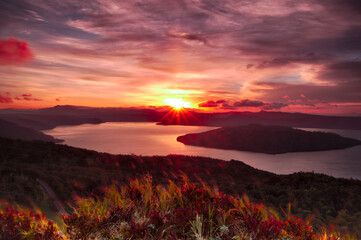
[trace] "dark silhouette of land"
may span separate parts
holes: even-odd
[[[158,113],[154,110],[131,108],[101,108],[83,107],[67,105],[57,106],[51,108],[47,108],[32,110],[0,110],[0,118],[17,124],[26,127],[38,130],[45,130],[54,128],[58,126],[69,125],[92,124],[97,124],[107,122],[157,122],[161,117],[161,113]]]
[[[54,137],[45,134],[36,130],[30,129],[31,128],[22,127],[14,123],[3,120],[0,119],[0,137],[4,137],[13,139],[34,140],[40,140],[48,142],[62,142],[62,140],[56,139]]]
[[[177,137],[177,141],[181,142],[187,145],[199,146],[211,148],[256,152],[272,154],[277,154],[291,152],[324,151],[326,150],[343,149],[355,146],[361,144],[361,141],[354,139],[346,138],[334,133],[318,132],[305,131],[303,130],[280,126],[267,126],[256,124],[250,124],[252,125],[233,127],[225,127],[200,133],[194,133]]]
[[[361,130],[361,117],[333,116],[324,116],[300,113],[268,112],[264,111],[260,112],[225,112],[211,113],[199,112],[188,108],[176,117],[169,113],[170,108],[160,108],[156,109],[148,108],[103,108],[83,107],[66,105],[34,110],[0,110],[0,118],[17,124],[21,126],[37,130],[51,129],[63,125],[77,125],[86,123],[97,124],[105,122],[157,122],[164,125],[187,125],[210,126],[217,126],[221,127],[254,124],[273,125],[277,125],[302,128],[319,128],[342,129],[354,129]]]
[[[246,125],[251,124],[274,125],[303,128],[314,128],[337,129],[350,129],[361,130],[361,117],[335,116],[328,116],[299,113],[277,112],[262,111],[260,112],[237,112],[239,111],[209,113],[188,111],[191,114],[181,114],[178,118],[170,116],[161,120],[159,124],[166,125],[181,125],[214,126],[224,127]]]

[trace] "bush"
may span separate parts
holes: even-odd
[[[46,219],[45,214],[36,214],[29,210],[22,210],[20,211],[16,210],[12,207],[8,207],[4,210],[0,210],[0,239],[5,240],[35,240],[50,239],[59,240],[64,239],[58,228],[56,224]]]

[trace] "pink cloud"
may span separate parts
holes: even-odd
[[[13,103],[13,101],[11,97],[9,92],[6,92],[4,96],[0,94],[0,103]]]
[[[16,38],[11,37],[8,39],[0,39],[0,64],[8,65],[21,63],[32,59],[33,55],[30,48],[28,47],[28,43],[24,41],[22,41]]]

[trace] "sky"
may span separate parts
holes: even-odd
[[[124,1],[106,0],[86,1],[82,0],[0,0],[0,108],[39,108],[65,104],[100,107],[162,106],[168,98],[180,98],[197,108],[212,111],[260,111],[264,110],[313,113],[320,114],[361,116],[361,1],[357,0],[143,0]]]

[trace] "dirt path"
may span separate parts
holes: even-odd
[[[57,197],[55,193],[49,185],[43,181],[39,179],[36,179],[43,187],[46,191],[50,197],[53,201],[53,202],[59,213],[59,214],[64,215],[69,215],[64,209],[61,202]]]

